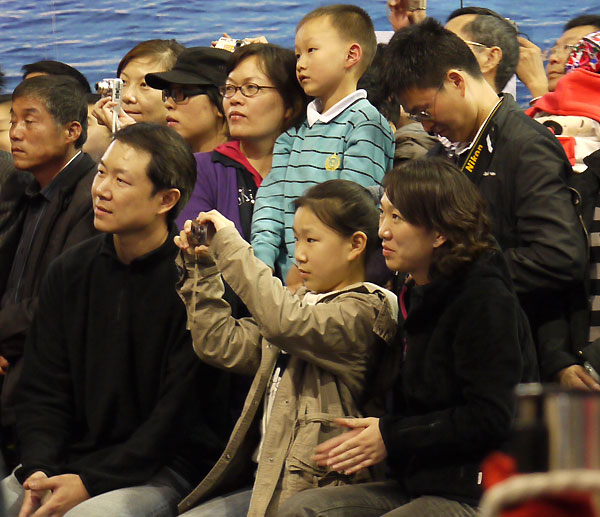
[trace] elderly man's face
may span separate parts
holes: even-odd
[[[9,132],[12,156],[16,167],[22,170],[27,170],[33,173],[46,168],[49,164],[61,162],[68,152],[69,142],[69,130],[56,122],[40,99],[29,97],[20,97],[13,100],[11,112],[11,126]]]
[[[564,32],[557,40],[551,51],[548,62],[546,66],[546,71],[548,79],[548,83],[549,91],[554,91],[558,82],[565,74],[565,68],[568,58],[573,46],[579,42],[583,37],[598,30],[598,28],[592,25],[585,25],[572,28]]]

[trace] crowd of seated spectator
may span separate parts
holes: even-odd
[[[186,48],[173,38],[138,42],[117,64],[114,95],[94,94],[86,77],[67,63],[45,60],[23,65],[21,83],[0,99],[0,485],[0,514],[15,517],[175,516],[476,516],[482,492],[482,461],[495,450],[508,450],[515,411],[514,387],[523,382],[553,382],[566,389],[600,391],[600,365],[589,359],[600,345],[600,96],[600,15],[576,16],[545,54],[522,35],[514,22],[485,7],[465,7],[450,13],[445,26],[426,15],[425,2],[387,0],[394,36],[378,46],[372,20],[361,6],[338,4],[315,8],[297,22],[294,51],[258,39],[244,41],[229,51],[212,44]],[[525,113],[509,92],[517,75],[532,93],[531,107]]]

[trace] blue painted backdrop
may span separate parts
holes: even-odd
[[[309,0],[104,0],[0,0],[0,64],[7,77],[6,91],[10,91],[19,82],[21,65],[43,59],[53,59],[66,62],[80,69],[92,83],[104,77],[114,77],[117,64],[126,51],[139,41],[152,38],[175,38],[185,45],[207,45],[225,31],[236,37],[264,35],[273,43],[293,47],[295,25],[305,13],[317,6],[334,2]],[[600,13],[600,2],[589,0],[579,2],[536,0],[515,1],[487,0],[465,0],[464,5],[481,5],[493,9],[518,22],[521,31],[526,33],[533,42],[544,47],[550,46],[559,34],[565,21],[578,14]],[[355,1],[371,14],[377,30],[390,30],[386,14],[385,0]],[[451,11],[460,6],[460,0],[429,0],[428,15],[444,20]]]

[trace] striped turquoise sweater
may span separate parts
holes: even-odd
[[[328,123],[318,121],[311,127],[305,122],[298,128],[292,128],[281,135],[275,142],[272,169],[258,189],[252,224],[251,240],[255,255],[269,266],[280,271],[284,279],[293,262],[295,243],[292,227],[294,216],[292,202],[313,185],[332,179],[345,179],[354,181],[366,187],[380,184],[386,171],[392,167],[394,148],[394,141],[389,122],[365,99],[359,99]]]

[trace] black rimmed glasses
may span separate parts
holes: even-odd
[[[277,89],[273,86],[266,86],[260,85],[253,83],[247,83],[240,86],[236,86],[231,84],[227,84],[219,87],[219,93],[225,98],[230,98],[234,96],[238,90],[246,97],[253,97],[257,95],[261,90],[266,89]]]
[[[205,88],[189,88],[178,86],[172,86],[162,90],[162,99],[165,103],[169,97],[177,104],[181,104],[185,101],[191,97],[208,93]]]
[[[420,122],[428,121],[432,120],[432,116],[430,112],[431,108],[435,106],[436,99],[438,94],[442,88],[445,83],[442,81],[436,91],[431,102],[426,106],[423,110],[415,112],[407,112],[407,116],[411,119],[415,121]]]

